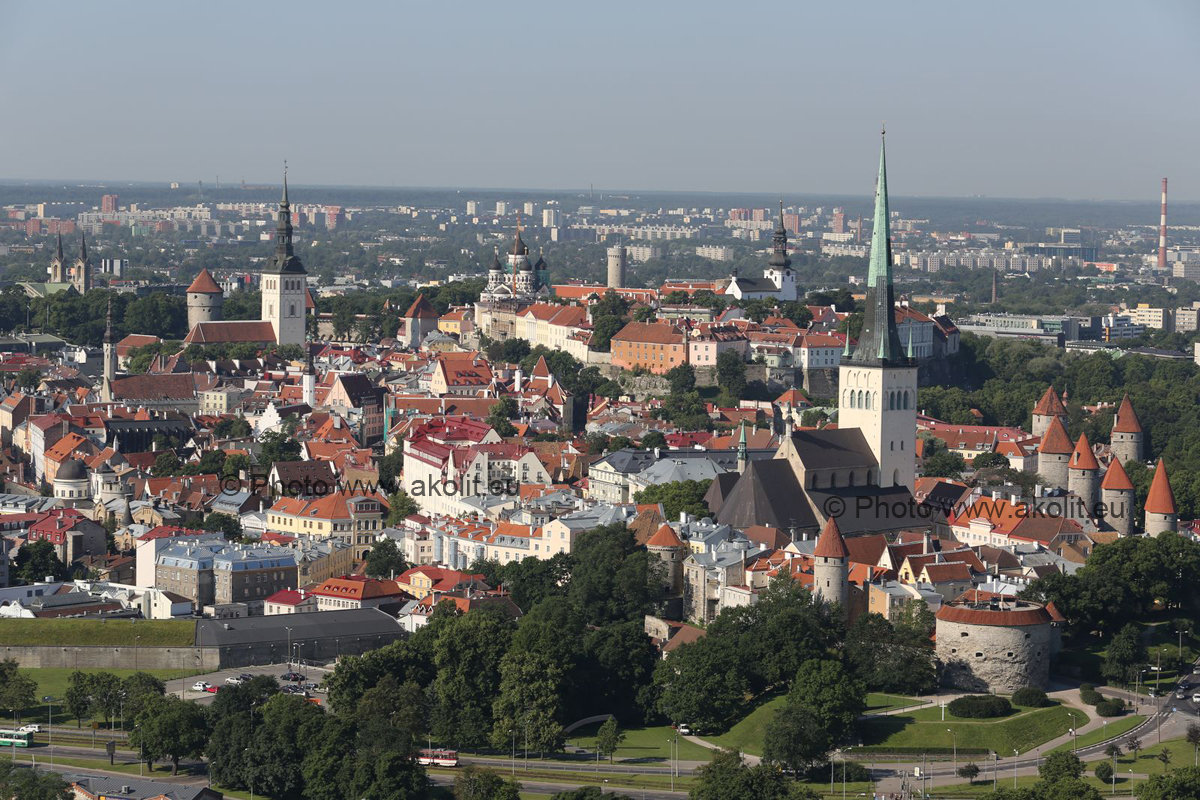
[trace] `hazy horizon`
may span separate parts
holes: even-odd
[[[461,7],[371,3],[341,7],[305,2],[195,8],[139,1],[114,6],[80,5],[48,26],[43,5],[0,2],[0,65],[10,77],[1,93],[10,122],[0,132],[6,157],[0,180],[119,185],[123,183],[278,183],[284,157],[298,186],[403,189],[624,193],[863,197],[873,190],[880,123],[888,127],[889,187],[897,197],[1157,202],[1160,178],[1170,177],[1173,201],[1200,202],[1200,171],[1192,143],[1200,122],[1193,77],[1200,72],[1200,6],[1180,0],[1158,0],[1132,7],[1114,2],[1045,5],[1024,0],[999,8],[935,1],[907,7],[875,2],[817,5],[688,3],[647,6],[618,2],[588,8],[545,3]]]

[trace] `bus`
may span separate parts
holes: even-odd
[[[418,763],[424,766],[455,767],[458,765],[458,759],[457,752],[453,750],[439,749],[422,749],[418,757]]]
[[[0,729],[0,747],[31,747],[33,742],[33,736],[32,732],[25,732],[14,730],[4,729]]]

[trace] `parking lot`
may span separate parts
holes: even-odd
[[[184,699],[193,700],[201,704],[211,703],[215,693],[193,688],[199,683],[205,683],[218,688],[227,686],[227,679],[245,675],[251,676],[269,675],[284,685],[281,676],[290,671],[296,671],[305,676],[304,683],[323,684],[326,678],[332,671],[331,666],[292,662],[268,665],[224,669],[216,672],[166,681],[166,691]],[[323,687],[313,691],[308,691],[308,695],[324,702]]]

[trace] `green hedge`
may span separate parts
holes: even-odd
[[[947,707],[951,714],[960,718],[994,718],[1006,716],[1012,713],[1013,709],[1012,705],[1008,699],[993,695],[968,695],[956,699],[950,702]]]
[[[1095,705],[1095,708],[1098,715],[1102,717],[1112,717],[1121,716],[1125,711],[1125,707],[1122,702],[1114,699],[1107,699]]]
[[[1013,705],[1029,708],[1038,708],[1047,707],[1053,704],[1049,699],[1045,691],[1039,688],[1031,686],[1027,686],[1020,689],[1013,693],[1011,700]]]

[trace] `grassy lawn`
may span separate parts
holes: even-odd
[[[606,787],[619,787],[637,789],[670,789],[672,779],[669,774],[615,773],[601,774],[581,769],[577,771],[551,770],[539,770],[532,761],[529,770],[522,769],[522,764],[518,762],[515,777],[517,781],[526,780],[573,784],[588,784]],[[692,785],[695,779],[689,776],[679,776],[674,779],[674,785],[677,791],[687,791]],[[459,771],[451,769],[427,768],[427,772],[434,774],[456,775]],[[507,770],[492,768],[496,773],[510,779],[513,775]]]
[[[1039,709],[1023,709],[1007,717],[998,719],[966,720],[955,718],[947,710],[945,722],[941,720],[941,708],[918,709],[911,714],[877,717],[859,723],[863,741],[867,746],[952,748],[957,743],[958,748],[981,748],[1009,755],[1014,749],[1025,752],[1068,732],[1073,725],[1070,713],[1075,713],[1075,724],[1084,725],[1087,721],[1087,714],[1058,705]]]
[[[916,698],[880,693],[868,693],[866,700],[866,714],[877,714],[909,707],[919,705],[922,701]]]
[[[930,798],[967,798],[984,796],[993,793],[992,773],[988,770],[986,781],[983,774],[972,784],[963,783],[928,788]],[[1128,797],[1132,790],[1144,781],[1131,781],[1118,775],[1115,782],[1119,796]],[[1092,776],[1089,763],[1089,769],[1084,776],[1085,782],[1106,796],[1110,794],[1113,787],[1112,783],[1102,783]],[[997,788],[1010,788],[1014,785],[1011,772],[1006,776],[1002,769],[996,782]],[[1026,788],[1032,787],[1039,779],[1034,776],[1018,776],[1017,787]],[[982,770],[983,765],[979,764]]]
[[[70,725],[76,720],[66,718],[66,711],[61,701],[67,690],[70,676],[75,670],[64,668],[21,668],[20,672],[38,681],[38,688],[35,695],[39,702],[22,712],[21,719],[39,722],[45,722],[47,718],[47,704],[41,703],[40,698],[49,695],[56,698],[53,711],[55,724]],[[196,670],[141,670],[149,673],[165,681],[197,674]],[[122,679],[134,673],[133,669],[86,669],[81,671],[86,673],[109,672]],[[0,715],[0,718],[8,719],[7,715]]]
[[[86,646],[192,646],[194,642],[195,622],[185,620],[142,620],[34,619],[0,619],[0,645],[23,646],[61,646],[65,645]]]
[[[625,739],[614,755],[614,761],[628,763],[644,761],[665,762],[671,758],[674,747],[671,743],[675,736],[675,731],[668,726],[655,726],[657,727],[624,729]],[[711,759],[713,751],[679,737],[677,758],[682,761],[707,761]],[[568,738],[571,744],[581,747],[591,749],[595,747],[595,736],[599,727],[598,723],[582,727],[572,732]]]
[[[1081,748],[1107,740],[1112,737],[1119,736],[1135,728],[1144,722],[1146,717],[1137,715],[1128,715],[1124,717],[1110,719],[1107,725],[1078,737],[1076,743],[1068,743],[1055,748],[1048,752],[1068,751],[1076,747]]]
[[[1164,765],[1159,759],[1159,754],[1164,751],[1168,752],[1170,759],[1165,769],[1169,770],[1184,767],[1192,767],[1196,760],[1194,747],[1181,738],[1166,740],[1159,746],[1151,737],[1144,737],[1142,741],[1144,749],[1139,752],[1136,761],[1129,751],[1117,758],[1118,773],[1128,772],[1131,768],[1135,773],[1142,773],[1152,775],[1164,773]],[[1119,742],[1124,750],[1128,749],[1123,742]]]
[[[773,717],[776,710],[782,707],[786,701],[786,695],[778,695],[761,703],[723,734],[703,737],[708,742],[754,755],[761,755],[762,753],[766,725]]]

